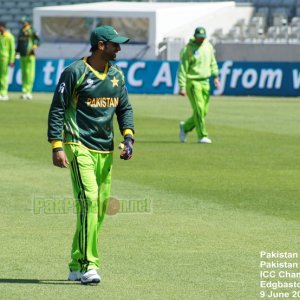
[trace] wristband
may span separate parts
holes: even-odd
[[[132,136],[130,135],[125,135],[124,137],[124,141],[128,141],[128,140],[133,144],[134,144],[134,140]]]

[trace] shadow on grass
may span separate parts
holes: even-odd
[[[138,143],[143,144],[181,144],[181,142],[179,141],[171,141],[155,140],[148,140],[150,141],[144,140],[138,140]]]
[[[63,285],[69,285],[76,284],[76,285],[80,284],[80,281],[74,282],[75,281],[61,280],[49,280],[27,279],[16,279],[0,278],[0,284],[8,283],[13,284],[44,284]]]

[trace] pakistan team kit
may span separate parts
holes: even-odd
[[[122,71],[115,65],[107,64],[103,73],[99,72],[91,67],[85,58],[72,63],[62,74],[59,83],[55,92],[49,114],[48,140],[52,142],[54,148],[60,147],[62,143],[70,165],[72,185],[77,208],[77,224],[72,246],[71,255],[69,280],[79,280],[83,274],[89,270],[94,273],[99,268],[98,237],[104,217],[110,192],[114,144],[113,143],[113,116],[116,112],[120,131],[125,137],[127,133],[133,134],[133,120],[132,109],[129,102]],[[65,135],[62,137],[62,130]]]
[[[9,69],[9,65],[14,63],[15,59],[15,43],[13,35],[8,31],[4,31],[0,36],[0,100],[9,100],[8,93],[8,85]]]
[[[16,52],[20,54],[20,62],[22,78],[22,98],[28,100],[32,99],[32,92],[35,76],[36,59],[34,51],[38,46],[40,42],[39,38],[29,23],[26,18],[23,21],[24,25],[20,31],[18,38],[18,40]]]
[[[218,68],[214,53],[214,47],[205,39],[200,46],[196,41],[194,36],[180,53],[180,60],[178,78],[180,89],[186,90],[186,92],[191,104],[193,112],[192,116],[185,121],[180,123],[180,138],[181,142],[185,142],[186,134],[195,128],[199,143],[210,143],[206,127],[205,120],[208,111],[210,96],[210,85],[209,80],[212,75],[215,79],[218,75]],[[196,28],[195,37],[198,33],[202,38],[206,38],[206,33],[203,27]]]

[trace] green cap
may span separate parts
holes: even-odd
[[[111,26],[106,25],[104,26],[100,26],[95,28],[91,33],[90,40],[91,46],[97,45],[98,42],[101,41],[111,42],[121,44],[125,43],[129,41],[129,39],[128,37],[120,36],[116,30]]]
[[[206,38],[206,32],[205,28],[201,27],[197,27],[195,30],[194,37],[198,38],[198,37],[202,38]]]

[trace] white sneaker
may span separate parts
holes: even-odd
[[[212,140],[207,137],[204,137],[200,139],[199,138],[198,143],[207,144],[211,144],[212,142]]]
[[[24,94],[22,94],[21,97],[21,99],[26,100],[32,100],[33,97],[32,94],[28,93]]]
[[[32,100],[33,98],[32,94],[30,93],[28,93],[25,95],[27,100]]]
[[[7,95],[1,95],[1,96],[0,100],[5,101],[9,100],[9,96]]]
[[[100,276],[99,275],[95,269],[90,269],[92,270],[89,270],[85,273],[82,275],[81,279],[81,283],[84,284],[98,284],[101,280]]]
[[[179,125],[180,129],[179,138],[181,143],[182,141],[182,143],[186,142],[186,134],[184,130],[184,123],[182,120]]]
[[[79,271],[70,271],[68,276],[68,280],[71,281],[80,281],[82,277],[83,274]]]

